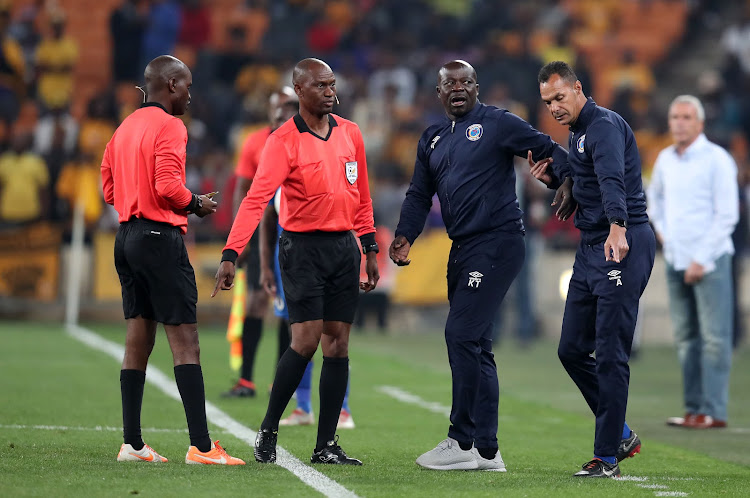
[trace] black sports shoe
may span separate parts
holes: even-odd
[[[612,478],[620,476],[620,470],[618,464],[610,464],[597,458],[596,457],[582,466],[582,470],[572,475],[575,477],[581,477]]]
[[[617,461],[620,462],[628,458],[633,457],[641,451],[641,440],[635,432],[631,430],[631,433],[629,437],[622,440],[618,448],[616,456]]]
[[[255,443],[254,454],[256,461],[262,463],[274,463],[276,460],[276,449],[278,430],[260,429],[257,434]]]
[[[225,392],[221,394],[221,397],[226,398],[235,398],[256,397],[256,391],[252,383],[241,378],[230,390]]]
[[[338,436],[337,435],[334,441],[329,441],[324,448],[318,451],[315,451],[311,457],[311,463],[351,465],[359,466],[363,465],[360,460],[348,457],[342,448],[337,444],[338,440]]]

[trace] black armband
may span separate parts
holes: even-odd
[[[363,254],[367,254],[368,252],[372,252],[379,253],[379,248],[376,242],[375,237],[375,233],[371,232],[363,235],[360,238],[361,243],[363,252]]]
[[[198,207],[199,199],[198,195],[197,195],[193,193],[192,196],[190,203],[185,207],[185,210],[189,213],[191,213],[195,211]]]
[[[222,255],[221,262],[228,261],[234,264],[235,264],[238,257],[238,253],[234,250],[230,249],[225,249],[222,253]]]

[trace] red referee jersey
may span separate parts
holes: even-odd
[[[243,143],[235,172],[237,176],[244,178],[248,180],[252,180],[256,174],[261,156],[265,143],[273,130],[268,126],[251,133],[246,137]]]
[[[179,227],[184,234],[187,230],[187,213],[185,209],[192,201],[192,194],[185,186],[186,177],[185,170],[187,131],[181,120],[167,113],[160,104],[148,103],[128,116],[117,129],[106,147],[101,167],[102,182],[105,201],[116,208],[120,223],[127,221],[132,217],[167,223]]]
[[[265,144],[256,176],[238,211],[225,248],[241,253],[257,226],[268,202],[281,184],[282,199],[279,220],[284,229],[296,232],[355,230],[358,236],[375,232],[364,146],[361,132],[356,124],[340,117],[329,114],[330,131],[327,137],[321,137],[313,133],[299,114],[271,134]]]

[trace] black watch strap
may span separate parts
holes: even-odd
[[[613,218],[610,223],[610,224],[614,224],[624,228],[627,228],[627,221],[621,218]]]
[[[368,252],[372,252],[379,253],[379,248],[375,240],[375,233],[371,232],[363,235],[360,237],[361,247],[362,245],[363,254],[367,254]]]
[[[363,254],[366,254],[370,252],[379,253],[379,247],[377,243],[373,243],[368,245],[363,245],[362,250],[363,248]]]
[[[202,203],[203,205],[202,199],[197,194],[193,193],[191,201],[185,209],[188,213],[193,213],[199,209],[202,208]]]

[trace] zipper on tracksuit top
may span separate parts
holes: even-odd
[[[452,220],[453,218],[450,205],[450,192],[449,183],[451,171],[451,162],[450,158],[452,150],[453,141],[453,136],[456,122],[452,120],[451,131],[449,141],[449,146],[447,154],[447,163],[448,169],[446,177],[446,197],[448,212]]]

